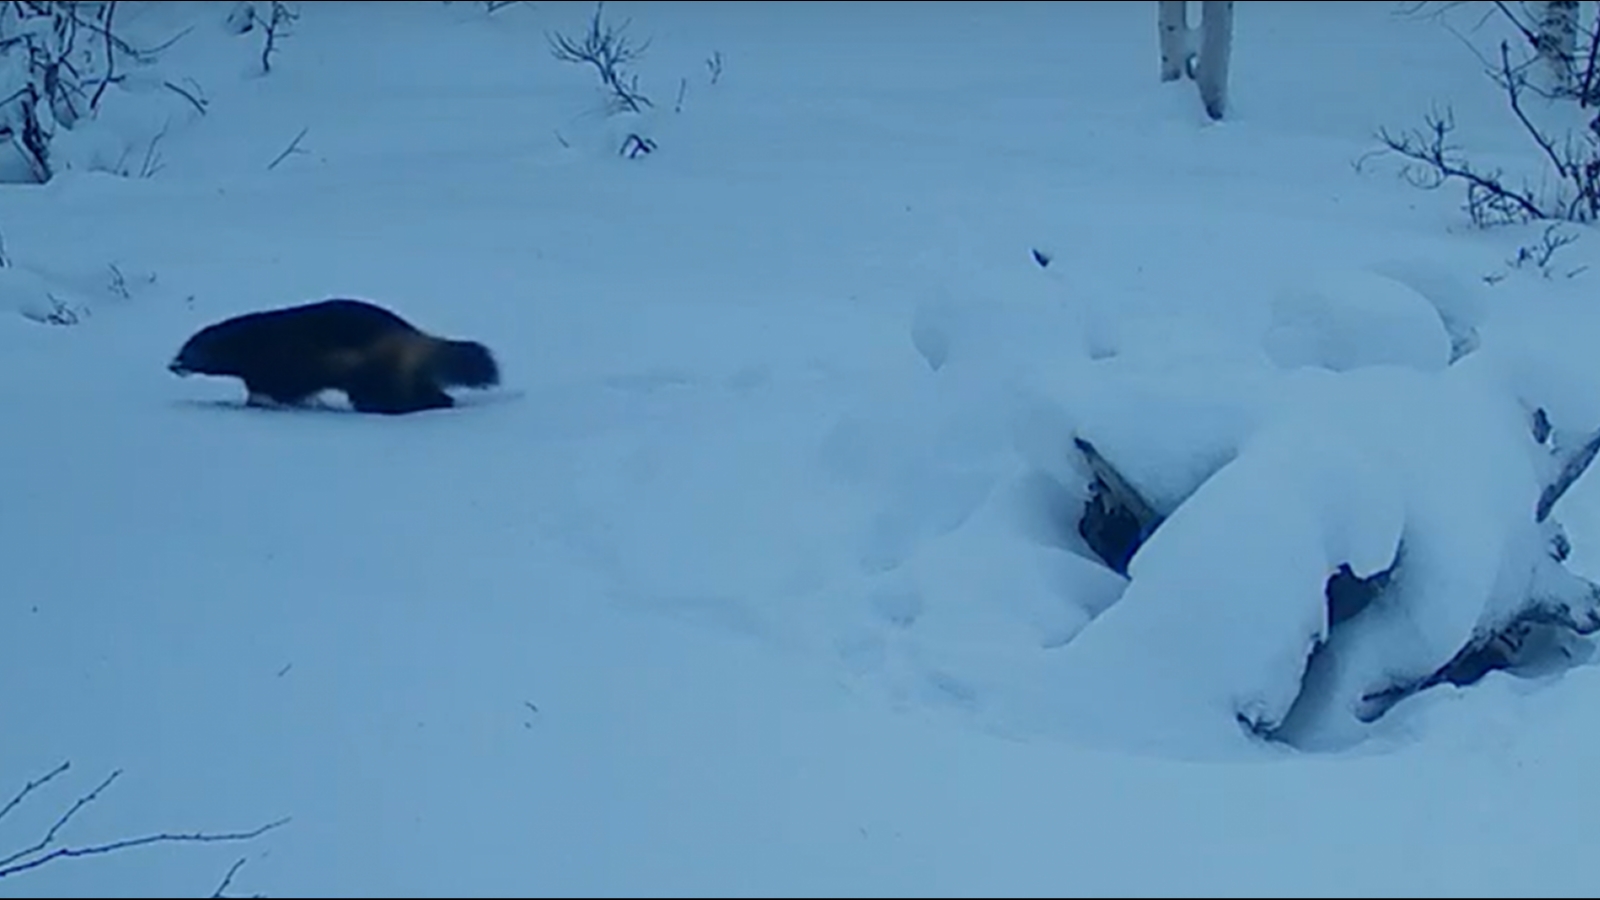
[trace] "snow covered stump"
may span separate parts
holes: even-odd
[[[1438,684],[1469,684],[1493,669],[1546,665],[1568,648],[1564,639],[1600,630],[1600,588],[1564,568],[1553,524],[1534,521],[1542,476],[1524,411],[1473,355],[1440,372],[1378,365],[1337,373],[1315,367],[1291,373],[1289,389],[1267,423],[1243,442],[1239,454],[1183,502],[1132,555],[1127,592],[1065,648],[1061,687],[1069,712],[1088,734],[1110,734],[1149,751],[1194,756],[1236,752],[1239,744],[1266,735],[1303,748],[1349,745],[1369,733],[1373,723],[1406,697]],[[1139,709],[1127,709],[1126,697],[1140,697]]]

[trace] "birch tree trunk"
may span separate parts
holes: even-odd
[[[1195,76],[1201,98],[1207,113],[1213,120],[1221,120],[1227,107],[1234,4],[1231,0],[1203,0],[1202,5],[1200,50]]]
[[[1163,82],[1179,80],[1188,73],[1188,62],[1190,55],[1190,33],[1186,17],[1187,0],[1158,0],[1158,26],[1160,46],[1160,77]]]
[[[1537,51],[1545,66],[1548,80],[1544,87],[1551,93],[1569,97],[1573,91],[1574,71],[1577,54],[1580,8],[1579,0],[1547,0],[1540,4],[1537,16],[1535,42]]]

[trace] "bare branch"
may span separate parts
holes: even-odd
[[[182,97],[192,104],[198,112],[204,115],[207,111],[207,101],[198,95],[197,91],[188,90],[170,81],[164,81],[163,86]]]
[[[77,799],[67,810],[58,817],[41,838],[29,846],[0,858],[0,879],[32,871],[57,860],[107,854],[162,843],[218,843],[251,840],[288,823],[290,819],[286,817],[248,831],[215,833],[205,832],[162,832],[93,845],[52,847],[62,831],[79,813],[97,800],[123,774],[121,769],[114,771],[91,790]],[[63,762],[46,774],[29,782],[0,809],[0,820],[10,814],[31,795],[70,769],[70,762]],[[231,868],[218,890],[218,896],[227,886],[243,861]]]
[[[167,127],[165,124],[160,131],[153,137],[147,146],[138,174],[139,178],[151,178],[165,166],[161,161],[158,146],[167,133]]]
[[[221,881],[210,896],[214,900],[226,897],[226,891],[231,885],[235,876],[247,861],[245,857],[240,857],[229,868]]]
[[[45,786],[51,781],[67,771],[70,767],[70,761],[64,761],[54,769],[39,778],[29,782],[9,801],[0,810],[0,819],[3,819],[24,801],[34,791]]]
[[[1441,2],[1431,3],[1426,0],[1419,0],[1415,2],[1397,4],[1397,8],[1390,14],[1400,17],[1420,17],[1427,7],[1433,6],[1436,8],[1427,15],[1431,18],[1440,18],[1449,10],[1466,5],[1466,0],[1451,0],[1451,2]]]
[[[1426,131],[1412,131],[1398,136],[1382,128],[1377,137],[1387,150],[1420,165],[1408,165],[1402,169],[1402,176],[1414,186],[1425,189],[1434,189],[1453,179],[1464,182],[1468,187],[1467,209],[1475,223],[1481,225],[1493,222],[1511,222],[1552,218],[1528,192],[1512,190],[1506,187],[1498,173],[1488,174],[1480,172],[1459,156],[1459,150],[1448,142],[1448,136],[1454,128],[1453,116],[1447,111],[1442,114],[1431,114],[1425,118]]]
[[[1563,248],[1576,242],[1579,238],[1576,234],[1561,231],[1561,226],[1558,222],[1545,227],[1539,243],[1520,246],[1516,254],[1508,263],[1510,267],[1520,269],[1532,265],[1547,279],[1551,276],[1550,266],[1556,254]]]
[[[603,85],[610,93],[613,102],[618,108],[637,113],[654,104],[638,90],[638,76],[625,74],[623,69],[640,58],[649,46],[649,39],[638,45],[633,45],[624,33],[631,22],[626,20],[619,26],[602,25],[603,2],[598,3],[581,42],[563,35],[546,35],[553,55],[559,61],[591,65],[596,71]]]
[[[103,31],[105,39],[105,59],[106,70],[90,102],[90,110],[97,110],[101,99],[105,91],[115,74],[115,55],[112,41],[113,37],[112,24],[117,2],[117,0],[110,0],[106,10]]]
[[[633,159],[654,152],[657,148],[656,142],[648,137],[644,137],[636,133],[630,133],[624,140],[619,152],[628,158]]]
[[[148,63],[188,32],[184,31],[153,49],[136,48],[116,35],[118,0],[101,3],[49,2],[42,0],[0,0],[0,7],[8,16],[34,22],[13,35],[0,37],[0,52],[20,56],[22,82],[15,92],[0,103],[15,114],[0,119],[0,142],[16,145],[36,182],[45,183],[54,175],[50,147],[57,134],[70,130],[101,109],[110,86],[125,82],[125,62]],[[206,103],[194,93],[167,84],[203,113]]]
[[[280,0],[272,0],[269,14],[263,19],[258,15],[265,35],[260,60],[262,73],[266,74],[271,72],[271,58],[277,48],[278,41],[288,36],[288,27],[298,20],[299,14],[291,10]]]
[[[1501,12],[1507,20],[1519,31],[1530,46],[1536,48],[1540,45],[1539,37],[1531,27],[1526,24],[1501,0],[1493,0],[1493,6]]]
[[[289,823],[291,819],[286,817],[247,831],[223,833],[191,832],[187,833],[159,833],[82,847],[62,847],[34,859],[0,868],[0,878],[21,874],[58,860],[108,854],[130,849],[164,843],[230,843],[252,840]]]
[[[1510,107],[1517,118],[1558,173],[1566,174],[1567,164],[1557,152],[1551,142],[1535,124],[1529,119],[1521,103],[1522,90],[1526,84],[1522,76],[1513,69],[1509,54],[1509,44],[1503,40],[1500,45],[1501,57],[1500,75],[1505,79],[1503,83],[1507,92]]]
[[[309,127],[303,127],[287,147],[266,167],[270,172],[291,155],[300,154],[307,152],[300,148],[300,141],[308,134]]]
[[[80,811],[92,802],[121,775],[121,770],[114,771],[90,792],[80,798],[64,813],[56,821],[41,839],[34,845],[4,857],[0,857],[0,877],[4,876],[11,865],[24,858],[41,852],[53,842],[61,829]]]

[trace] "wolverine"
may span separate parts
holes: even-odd
[[[247,405],[298,405],[324,390],[341,390],[358,412],[394,415],[454,407],[456,400],[443,389],[450,387],[486,388],[500,383],[499,367],[489,348],[475,341],[449,339],[428,334],[388,309],[362,300],[339,298],[240,315],[206,326],[187,340],[167,367],[180,377],[195,374],[241,378],[248,393]]]

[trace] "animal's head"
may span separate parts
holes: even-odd
[[[220,323],[204,328],[188,339],[169,363],[169,371],[182,377],[196,374],[226,376],[238,374],[238,368],[248,350],[239,334],[226,323]]]

